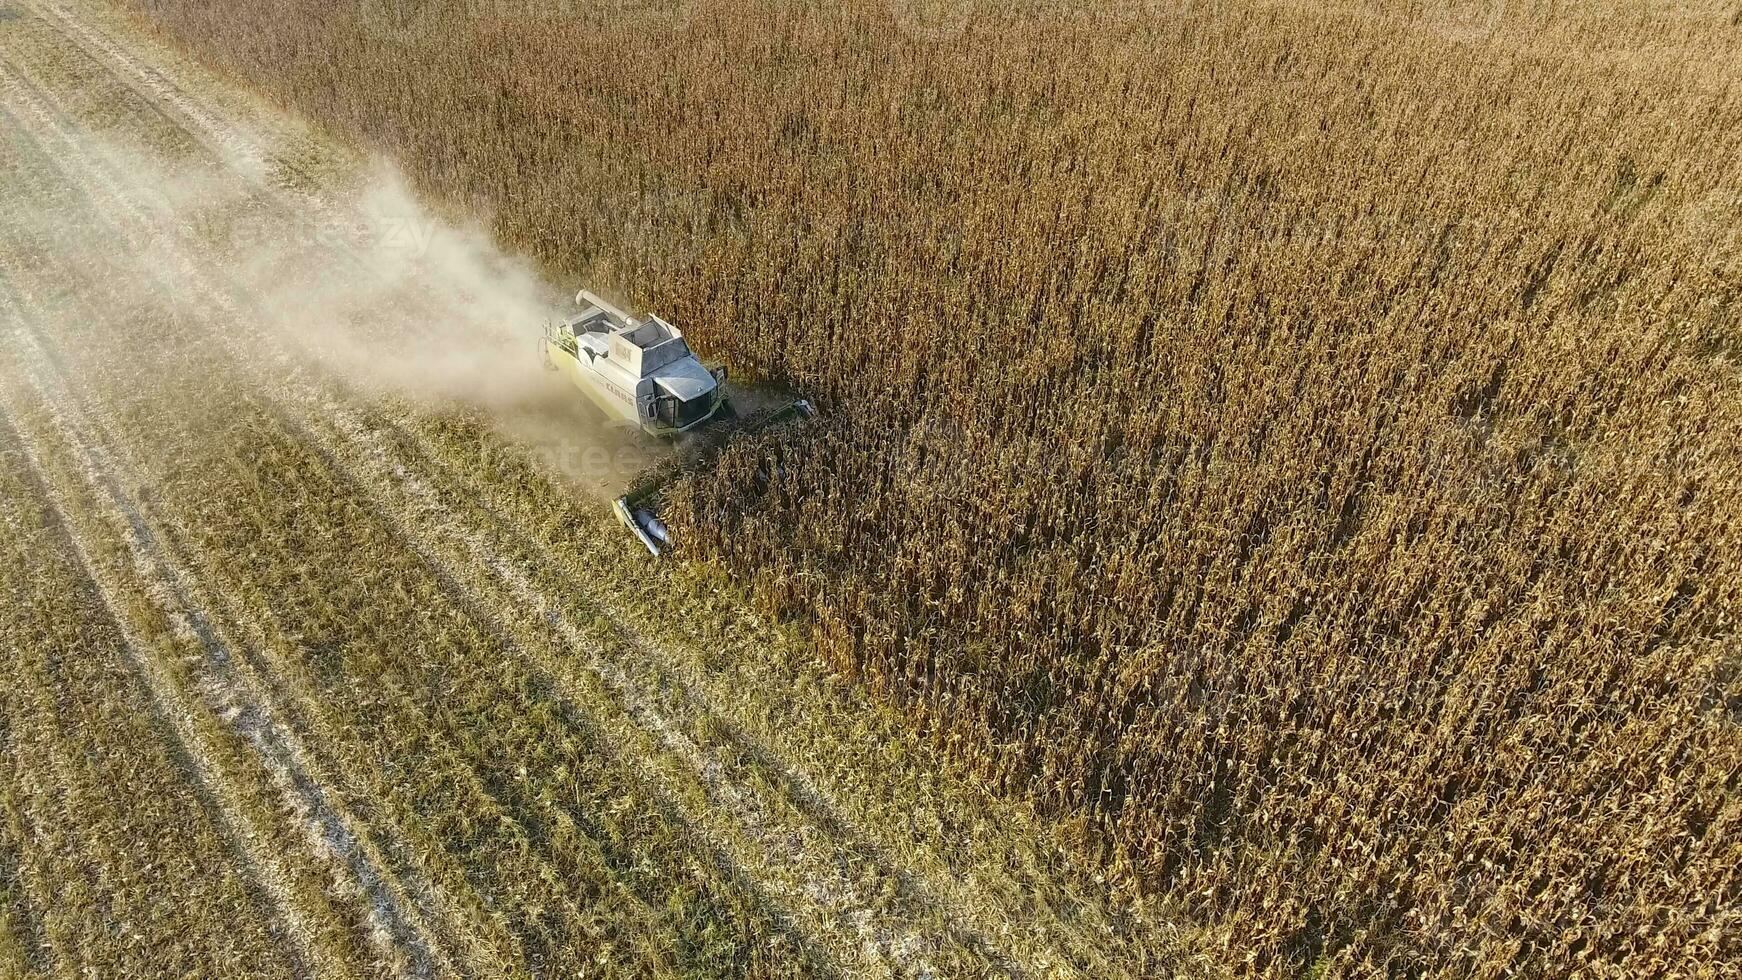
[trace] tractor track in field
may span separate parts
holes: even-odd
[[[66,381],[66,371],[38,331],[53,318],[33,297],[23,296],[0,262],[0,307],[14,324],[11,349],[27,363],[29,383],[47,409],[59,438],[72,449],[90,492],[121,517],[134,570],[167,620],[185,635],[194,636],[204,655],[197,684],[199,697],[216,717],[249,745],[271,778],[276,791],[309,831],[323,857],[336,863],[368,902],[372,938],[408,952],[414,976],[432,976],[438,968],[453,975],[454,966],[429,940],[431,925],[406,911],[408,904],[377,852],[355,831],[356,822],[316,775],[322,770],[298,735],[280,720],[285,711],[280,699],[268,693],[249,650],[225,637],[229,631],[198,595],[198,585],[165,533],[149,519],[125,487],[142,485],[110,447],[122,446],[96,418],[100,415]],[[91,567],[60,503],[49,497],[88,574]],[[41,485],[50,485],[30,443],[21,439]],[[203,783],[211,779],[212,764],[195,756]],[[272,888],[275,897],[283,899],[283,887]],[[7,67],[0,62],[0,80],[5,80]],[[155,695],[169,689],[152,684]],[[235,822],[232,805],[227,822]]]
[[[166,670],[145,652],[149,647],[132,630],[114,598],[114,588],[75,530],[66,504],[56,493],[38,451],[11,416],[11,409],[0,408],[0,439],[17,447],[16,455],[25,465],[26,477],[48,509],[60,548],[71,557],[121,639],[124,659],[151,703],[154,724],[164,733],[171,752],[196,779],[196,793],[210,813],[252,889],[258,891],[278,920],[276,931],[292,949],[299,976],[319,975],[308,966],[314,959],[306,943],[308,930],[301,921],[277,860],[252,831],[234,794],[220,776],[202,737],[187,720],[186,702]],[[0,277],[0,313],[12,319],[21,315]],[[85,459],[90,480],[102,481],[94,455]],[[141,558],[142,544],[138,538],[130,542],[136,559]],[[166,614],[183,619],[183,611],[165,609]]]
[[[311,777],[305,751],[276,719],[274,710],[237,666],[237,661],[201,607],[190,598],[186,574],[122,487],[124,479],[102,446],[105,437],[89,428],[87,409],[68,393],[64,378],[36,337],[23,329],[14,332],[15,350],[32,352],[32,379],[48,382],[34,390],[48,408],[56,433],[79,457],[87,484],[128,526],[127,544],[136,574],[147,584],[165,618],[179,631],[196,637],[205,657],[197,684],[199,701],[249,746],[272,779],[274,789],[308,829],[322,859],[337,863],[366,897],[371,920],[369,933],[383,949],[403,949],[411,955],[411,976],[433,977],[436,959],[391,892],[319,782]],[[228,837],[238,842],[246,835],[237,828],[246,821],[206,752],[187,749],[200,738],[183,724],[177,727],[177,754],[187,759]],[[71,522],[64,504],[54,494],[33,446],[19,435],[36,481],[86,576],[96,583],[111,617],[123,622]],[[129,659],[151,692],[160,714],[180,718],[192,710],[161,667],[145,662],[141,644],[123,624]],[[251,854],[238,843],[248,874],[267,888],[279,913],[294,924],[286,932],[300,938],[308,930],[296,923],[295,906],[278,871],[270,854]],[[313,956],[301,949],[298,959],[309,963]]]
[[[385,864],[373,847],[363,848],[352,830],[356,821],[348,814],[335,813],[330,802],[332,796],[309,778],[311,754],[301,740],[290,736],[274,719],[288,713],[281,703],[277,710],[261,707],[267,703],[258,700],[262,686],[252,659],[245,654],[240,660],[251,675],[253,702],[240,702],[243,720],[262,719],[267,723],[257,728],[249,741],[264,740],[280,749],[274,753],[307,810],[321,828],[320,837],[341,854],[384,921],[401,923],[385,931],[388,936],[406,936],[404,925],[411,918],[396,909],[399,901],[381,883],[393,877],[384,870]],[[91,168],[79,175],[87,180],[69,186],[83,186],[88,193],[93,184],[109,192],[108,205],[118,211],[132,211],[126,196],[110,175]],[[14,97],[28,100],[30,83],[16,75],[5,57],[0,54],[0,80],[12,81]],[[147,247],[162,255],[162,238],[145,241],[129,236],[110,221],[105,223],[142,255]],[[145,526],[137,506],[119,497],[116,502],[136,530]],[[430,962],[426,940],[406,944],[408,949],[424,951],[413,959],[426,965]],[[214,659],[225,664],[237,663],[228,650],[244,648],[232,643],[229,648],[219,649]],[[201,639],[211,638],[209,630],[214,617],[195,614],[194,618],[208,634]],[[80,148],[69,138],[62,148],[70,158],[78,158]],[[26,139],[33,139],[21,119],[17,132]],[[153,552],[164,535],[147,537]],[[179,571],[180,582],[185,583],[192,577]],[[107,481],[111,490],[120,486],[111,477]],[[43,116],[37,121],[53,123],[53,119]],[[147,220],[134,212],[137,221]],[[434,962],[442,965],[446,960],[438,958]],[[39,103],[30,107],[41,110]],[[103,210],[93,206],[93,213]]]
[[[115,598],[115,586],[74,529],[68,507],[56,491],[35,445],[27,438],[8,405],[0,404],[0,445],[11,447],[2,454],[22,461],[25,481],[45,508],[56,548],[73,562],[85,587],[119,638],[122,658],[133,680],[147,701],[153,726],[163,737],[171,757],[194,776],[193,792],[214,823],[254,898],[274,920],[273,931],[288,950],[296,976],[320,977],[308,940],[308,929],[300,917],[277,858],[252,830],[232,789],[219,774],[204,739],[187,718],[184,701],[168,671],[147,652],[150,647],[134,631]],[[20,313],[8,292],[4,278],[0,276],[0,315],[15,319]]]
[[[47,37],[28,58],[0,49],[0,79],[11,92],[0,104],[58,178],[82,189],[91,215],[135,253],[172,269],[176,285],[152,269],[144,274],[165,295],[191,283],[196,325],[238,372],[258,374],[274,420],[370,506],[379,522],[427,567],[453,601],[541,681],[565,713],[676,762],[701,788],[707,807],[693,807],[654,760],[625,751],[621,756],[714,858],[722,874],[761,898],[804,947],[817,935],[848,939],[854,952],[829,964],[844,977],[868,970],[918,977],[957,975],[932,960],[945,950],[963,951],[985,975],[1028,976],[1030,971],[995,943],[1004,923],[998,909],[974,907],[935,871],[905,866],[873,835],[859,829],[806,771],[730,725],[686,659],[636,626],[632,615],[602,591],[558,592],[539,582],[565,574],[559,556],[465,488],[466,479],[412,420],[384,410],[359,411],[344,404],[344,390],[291,373],[270,378],[258,362],[293,363],[295,359],[260,321],[257,299],[218,272],[222,258],[204,253],[195,234],[163,223],[175,206],[83,144],[76,111],[61,104],[32,68],[34,58],[51,58],[53,72],[112,88],[106,104],[124,129],[166,125],[250,207],[266,209],[289,227],[351,220],[256,132],[215,110],[97,24],[57,0],[26,0]],[[276,680],[221,610],[221,598],[204,596],[197,556],[178,555],[173,531],[157,531],[126,490],[125,446],[90,420],[101,416],[68,387],[42,312],[38,327],[19,343],[39,367],[40,396],[55,406],[63,438],[85,459],[90,488],[132,527],[130,547],[172,619],[187,624],[207,652],[212,680],[203,692],[276,774],[284,791],[312,815],[381,920],[380,933],[407,954],[416,975],[462,973],[444,896],[401,873],[390,828],[360,826],[322,790],[321,726]],[[1056,975],[1104,975],[1105,954],[1082,935],[1114,928],[1091,914],[1087,930],[1040,922]],[[689,734],[698,724],[728,731],[747,759],[725,765]],[[618,720],[588,716],[575,669],[596,677],[620,714]],[[465,296],[437,281],[406,305],[428,317]],[[330,277],[369,277],[374,270],[344,248],[328,247]],[[540,627],[565,656],[555,657],[516,638]]]

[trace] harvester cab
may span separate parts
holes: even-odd
[[[685,437],[685,447],[637,481],[634,489],[613,501],[616,515],[651,553],[658,557],[670,547],[670,534],[656,513],[663,488],[681,468],[712,457],[732,432],[755,431],[814,416],[810,404],[802,399],[740,418],[727,396],[725,367],[703,364],[690,349],[680,330],[656,316],[635,318],[583,288],[575,297],[579,311],[547,327],[539,349],[545,368],[563,373],[613,422],[659,438]],[[706,428],[708,439],[696,435]]]

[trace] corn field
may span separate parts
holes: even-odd
[[[292,1],[269,8],[130,0],[170,37],[342,136],[397,159],[425,194],[538,261],[552,278],[604,284],[674,322],[740,374],[787,383],[824,407],[818,426],[734,441],[712,471],[690,475],[668,502],[683,551],[747,581],[766,610],[804,626],[822,661],[892,706],[942,754],[1062,827],[1131,903],[1192,930],[1223,972],[1265,975],[1730,976],[1742,960],[1742,745],[1737,626],[1742,587],[1742,11],[1733,3],[1271,3],[672,0],[604,4]],[[750,963],[740,892],[713,879],[698,903],[729,925],[706,940]],[[286,543],[354,554],[370,542]],[[405,617],[445,614],[408,596]]]

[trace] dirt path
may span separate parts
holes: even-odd
[[[0,159],[23,176],[0,215],[0,295],[9,365],[45,413],[19,436],[50,493],[87,495],[108,518],[63,521],[72,537],[113,534],[134,560],[126,579],[90,572],[106,591],[137,589],[194,641],[198,662],[170,667],[143,658],[139,670],[168,717],[208,716],[255,757],[263,789],[309,831],[310,848],[273,851],[224,774],[199,748],[215,736],[183,722],[176,730],[244,856],[293,934],[310,907],[281,865],[328,864],[331,890],[362,897],[360,930],[383,966],[414,975],[539,975],[563,962],[625,962],[636,972],[758,973],[772,943],[790,944],[781,973],[862,976],[1148,976],[1172,937],[1094,897],[1028,818],[953,781],[894,721],[809,670],[799,645],[752,616],[724,583],[665,602],[652,589],[698,587],[687,571],[648,567],[611,526],[602,504],[539,463],[539,453],[597,448],[585,417],[559,408],[539,428],[476,426],[478,418],[538,416],[548,398],[528,351],[540,306],[556,294],[478,238],[428,216],[400,188],[148,39],[101,5],[27,0],[0,24],[0,111],[9,130]],[[425,590],[444,619],[314,639],[319,624],[350,621],[330,608],[377,598],[330,572],[351,554],[261,554],[202,530],[214,507],[271,530],[264,464],[202,430],[209,410],[307,462],[309,499],[341,501],[402,591]],[[604,773],[628,809],[654,814],[668,852],[586,807],[576,771],[532,772],[477,742],[476,717],[420,651],[437,648],[532,691],[522,707]],[[478,799],[521,864],[476,865],[465,840],[431,830],[432,820],[470,821],[402,788],[401,772],[421,761],[386,754],[396,744],[428,745],[454,799]],[[406,727],[403,743],[355,729],[380,684]],[[237,499],[216,503],[177,495],[209,452]],[[333,650],[367,651],[391,676],[348,675]],[[323,948],[308,942],[299,959],[319,965]],[[674,610],[702,625],[662,624]]]

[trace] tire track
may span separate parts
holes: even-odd
[[[212,760],[212,750],[190,720],[195,714],[164,667],[144,651],[151,649],[134,631],[115,598],[116,591],[73,528],[66,503],[54,492],[37,447],[11,419],[12,409],[0,410],[0,434],[17,447],[30,481],[51,512],[56,534],[123,640],[122,652],[132,674],[149,697],[154,725],[163,732],[171,754],[195,781],[195,790],[252,888],[263,894],[277,921],[277,932],[288,940],[294,973],[302,977],[323,975],[310,967],[318,961],[309,942],[312,931],[300,915],[284,869],[242,815],[245,809]],[[8,322],[24,322],[4,279],[0,277],[0,312]],[[93,469],[101,465],[89,456],[82,462]]]
[[[382,845],[404,852],[403,842],[388,840],[384,845],[353,828],[352,838],[360,843],[371,864],[371,874],[389,883],[389,894],[414,896],[412,903],[421,910],[422,932],[426,937],[437,935],[451,938],[462,934],[447,921],[452,917],[450,898],[427,881],[416,878],[405,880],[382,855]],[[151,228],[148,218],[135,208],[113,181],[113,175],[90,169],[83,184],[69,174],[67,187],[99,185],[108,192],[105,205],[94,204],[87,210],[111,231],[111,240],[124,242],[138,254],[143,248],[159,258],[167,256],[186,263],[186,256],[164,251],[164,239],[137,231]],[[279,699],[274,710],[291,719],[292,735],[297,738],[298,751],[312,772],[332,768],[333,764],[320,762],[320,726],[315,725],[313,743],[295,733],[309,731],[308,721],[296,719],[305,714],[322,716],[318,706],[308,707],[307,713],[286,703],[292,698],[282,693],[284,686],[271,676],[271,668],[248,653],[246,644],[233,644],[244,653],[239,661],[248,667],[255,682]],[[77,144],[69,139],[62,144],[68,155],[55,166],[64,166],[67,159],[82,161],[89,169],[99,165],[80,155]],[[440,975],[462,975],[475,971],[453,969],[453,956],[441,955],[434,964]],[[337,807],[347,828],[367,826],[348,809]],[[134,220],[133,230],[115,224],[112,216],[122,212]],[[294,427],[285,429],[287,439],[306,440]],[[0,79],[5,79],[5,57],[0,54]],[[472,784],[484,793],[476,773],[472,772]],[[232,357],[241,356],[240,348],[230,348]],[[274,416],[275,424],[289,425],[283,418]],[[337,802],[336,794],[326,794],[329,802]],[[317,784],[327,783],[327,777],[318,777]],[[161,288],[168,287],[160,280],[155,283]],[[85,316],[97,316],[93,310]]]
[[[278,713],[263,700],[257,685],[235,670],[238,660],[218,638],[209,618],[189,602],[189,577],[183,568],[165,554],[150,526],[122,487],[113,458],[103,452],[82,412],[66,412],[67,399],[77,399],[43,352],[37,335],[28,329],[29,316],[15,318],[22,325],[13,338],[28,341],[20,346],[39,357],[30,376],[33,386],[52,378],[53,390],[38,390],[45,403],[59,407],[55,419],[69,445],[79,450],[92,489],[107,497],[132,530],[130,544],[143,577],[157,584],[153,594],[166,598],[165,612],[173,622],[181,622],[201,642],[213,671],[203,680],[218,716],[254,747],[285,798],[311,826],[324,849],[337,857],[360,892],[368,896],[374,935],[385,936],[406,951],[417,976],[431,976],[437,967],[455,973],[449,959],[432,953],[427,924],[414,927],[403,896],[387,886],[379,857],[354,832],[351,819],[336,809],[328,792],[310,776],[309,751],[277,719]],[[0,80],[12,82],[13,99],[23,94],[23,80],[11,72],[8,58],[0,52]]]
[[[366,899],[370,919],[368,935],[385,957],[397,948],[409,954],[411,976],[426,977],[455,974],[454,966],[428,948],[398,899],[375,870],[367,849],[334,805],[300,741],[280,722],[271,704],[219,635],[211,618],[193,598],[188,573],[121,486],[138,482],[101,447],[113,441],[90,426],[88,410],[67,387],[64,373],[32,329],[14,335],[28,351],[32,377],[40,397],[53,408],[57,430],[82,461],[89,482],[123,518],[129,530],[128,546],[137,570],[166,617],[180,633],[195,636],[205,657],[198,683],[200,698],[218,719],[250,746],[272,779],[274,790],[291,808],[297,822],[308,829],[316,854],[325,862],[340,865]]]

